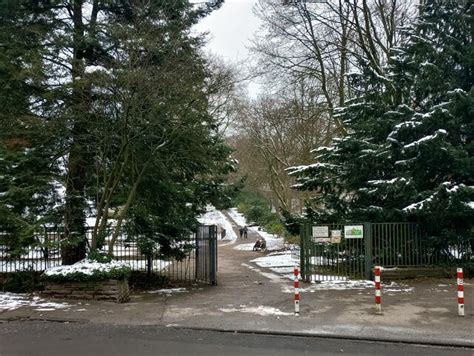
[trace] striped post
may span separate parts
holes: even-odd
[[[376,266],[375,269],[375,313],[378,314],[382,314],[381,303],[381,269],[383,269],[379,266]]]
[[[299,282],[298,278],[299,272],[298,267],[294,267],[294,294],[295,312],[295,316],[299,316],[299,304],[300,300],[299,287]]]
[[[458,307],[458,315],[463,317],[465,316],[464,307],[464,294],[463,273],[463,269],[461,268],[457,268],[457,287]]]

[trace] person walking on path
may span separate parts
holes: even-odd
[[[243,232],[244,238],[248,238],[248,230],[247,226],[244,226],[243,228]]]
[[[240,238],[244,237],[243,236],[243,227],[240,227],[239,230]]]

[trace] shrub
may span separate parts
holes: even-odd
[[[42,276],[42,280],[60,282],[75,281],[73,282],[94,281],[98,281],[110,279],[120,279],[118,280],[128,279],[131,273],[131,268],[127,265],[113,261],[106,263],[97,262],[95,261],[86,259],[70,266],[59,266],[46,270]]]
[[[2,287],[3,291],[17,293],[30,293],[34,291],[41,290],[44,288],[41,282],[41,273],[34,270],[31,268],[24,271],[19,271],[11,273],[6,274],[6,278],[3,282]]]

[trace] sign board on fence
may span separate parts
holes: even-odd
[[[341,239],[342,231],[340,230],[331,230],[331,237],[330,242],[333,243],[341,243]]]
[[[345,225],[344,228],[344,238],[346,239],[363,238],[363,225]]]
[[[312,235],[315,242],[328,242],[330,241],[329,234],[329,227],[327,226],[313,226],[312,229]]]
[[[312,234],[313,238],[320,237],[325,238],[329,237],[329,227],[327,226],[313,226],[312,229]]]

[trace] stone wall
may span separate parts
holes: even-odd
[[[46,296],[66,299],[107,300],[114,301],[121,303],[128,301],[130,298],[128,280],[106,280],[104,281],[72,282],[55,282],[47,281],[44,283],[45,289],[42,293]]]

